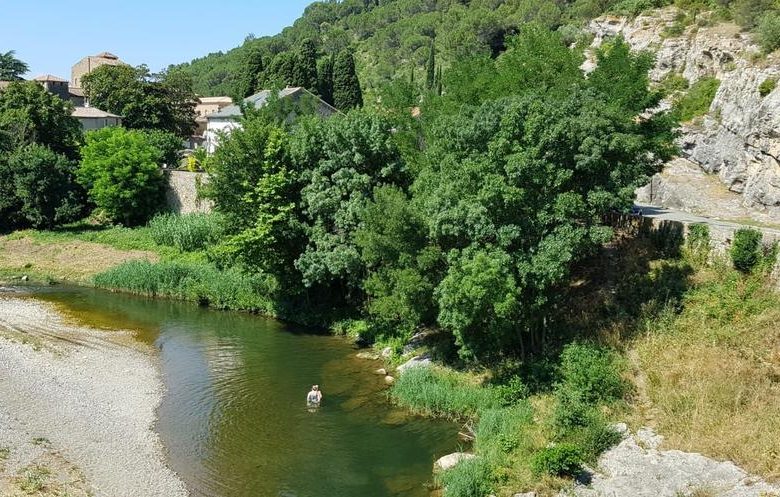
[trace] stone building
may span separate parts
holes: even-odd
[[[95,69],[103,65],[127,65],[115,55],[108,52],[103,52],[96,55],[84,57],[78,62],[72,66],[70,86],[74,88],[81,88],[81,78]]]
[[[231,98],[226,96],[221,96],[217,97],[200,97],[196,106],[195,109],[197,127],[195,133],[196,135],[201,136],[205,134],[207,126],[207,116],[216,112],[217,112],[233,103]]]
[[[36,76],[33,80],[40,84],[49,92],[66,101],[70,100],[69,87],[68,82],[66,80],[50,74]]]
[[[78,119],[84,131],[88,131],[95,130],[110,126],[121,126],[121,117],[93,107],[78,106],[74,108],[72,116]]]

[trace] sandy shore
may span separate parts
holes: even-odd
[[[165,464],[160,439],[154,431],[155,411],[160,402],[163,387],[153,354],[132,342],[125,332],[106,332],[69,324],[48,304],[11,293],[0,293],[0,495],[28,495],[30,486],[38,487],[38,495],[93,495],[97,497],[175,497],[187,495],[184,484]]]

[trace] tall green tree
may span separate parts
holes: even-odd
[[[436,55],[435,46],[435,40],[431,39],[428,58],[426,65],[426,89],[430,91],[435,88]]]
[[[24,62],[15,57],[15,51],[12,50],[4,53],[0,53],[0,81],[11,81],[23,79],[22,75],[29,71],[28,65]]]
[[[93,106],[122,116],[124,126],[131,129],[157,129],[171,132],[183,137],[189,137],[196,126],[194,110],[196,99],[192,86],[192,79],[186,72],[179,70],[167,71],[153,77],[145,66],[133,67],[125,65],[114,66],[103,65],[81,79],[87,97]]]
[[[333,91],[333,96],[334,106],[341,110],[349,110],[363,105],[363,96],[358,77],[356,73],[353,53],[347,49],[338,54],[334,62]]]
[[[56,153],[62,154],[71,159],[77,158],[79,145],[82,139],[82,130],[79,121],[71,116],[73,105],[48,92],[37,82],[14,82],[0,93],[0,126],[7,138],[17,146],[36,143],[46,146]]]
[[[334,63],[332,55],[327,55],[318,60],[317,71],[317,92],[322,99],[332,105],[333,105],[333,65]]]
[[[238,95],[241,98],[249,97],[258,91],[263,77],[264,65],[264,56],[262,48],[256,44],[252,44],[247,48],[240,77],[238,81],[239,88]]]
[[[315,44],[309,37],[302,41],[297,50],[295,55],[294,76],[291,84],[309,89],[315,89],[317,84],[317,52]]]

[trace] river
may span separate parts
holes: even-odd
[[[231,312],[218,312],[176,302],[146,299],[86,289],[55,288],[37,292],[36,297],[55,304],[63,313],[86,325],[107,329],[133,329],[138,339],[152,344],[159,352],[162,374],[166,389],[158,414],[158,429],[172,469],[180,475],[194,496],[221,497],[428,497],[433,460],[458,448],[453,424],[412,417],[389,403],[383,378],[371,372],[380,364],[356,358],[353,346],[344,340],[266,318]],[[312,383],[318,383],[325,394],[322,408],[308,411],[304,398]]]

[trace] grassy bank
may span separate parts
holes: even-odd
[[[699,233],[684,246],[669,244],[669,237],[622,238],[582,265],[565,294],[566,307],[556,319],[556,331],[546,353],[514,365],[514,375],[507,376],[505,363],[475,371],[439,367],[409,371],[400,376],[391,392],[395,401],[421,414],[459,419],[476,435],[473,451],[478,457],[438,476],[446,497],[507,496],[524,490],[551,496],[574,483],[571,477],[584,464],[591,464],[621,437],[610,429],[613,422],[627,421],[632,429],[649,425],[666,437],[665,447],[697,452],[721,460],[731,460],[748,471],[772,479],[780,478],[780,381],[780,299],[768,270],[772,261],[759,262],[751,272],[736,271],[729,256],[708,254],[706,232]]]

